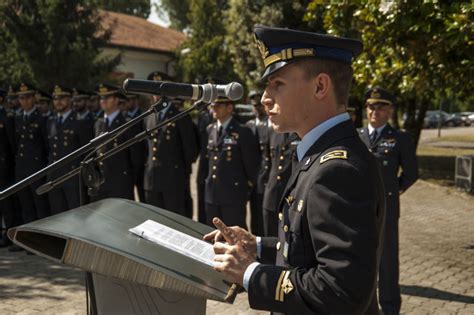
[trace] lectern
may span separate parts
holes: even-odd
[[[212,267],[169,249],[136,236],[127,230],[148,220],[152,220],[192,236],[199,238],[212,230],[212,228],[168,211],[149,205],[122,199],[105,199],[53,216],[8,230],[8,235],[14,243],[38,255],[54,261],[82,269],[92,274],[93,285],[90,289],[95,301],[94,306],[99,314],[206,314],[206,298],[232,304],[237,293],[236,286],[226,281],[221,273],[215,271]]]

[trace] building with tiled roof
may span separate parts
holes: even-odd
[[[141,79],[145,79],[150,72],[157,70],[173,75],[173,71],[174,54],[176,50],[185,39],[185,35],[181,32],[163,27],[150,22],[142,18],[125,14],[100,10],[102,27],[111,31],[111,37],[107,47],[104,49],[104,53],[110,55],[115,55],[122,52],[122,61],[114,73],[114,77],[131,77]]]

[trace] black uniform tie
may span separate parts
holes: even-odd
[[[376,130],[375,128],[371,135],[370,140],[371,145],[373,145],[375,142],[378,136],[377,128]]]
[[[223,130],[223,126],[222,125],[218,128],[218,132],[217,137],[220,138],[222,134]]]
[[[58,126],[61,126],[63,122],[63,118],[64,117],[60,116],[57,118],[57,122]]]

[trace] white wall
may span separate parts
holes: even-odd
[[[156,70],[168,73],[173,76],[174,72],[174,62],[169,62],[172,60],[172,56],[157,53],[128,50],[123,50],[122,55],[121,64],[116,69],[116,71],[133,73],[135,79],[146,79],[149,73]],[[104,54],[111,56],[117,55],[120,51],[119,49],[111,48],[105,48],[103,51]]]

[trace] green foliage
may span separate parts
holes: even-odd
[[[439,102],[450,96],[462,101],[471,97],[473,88],[472,76],[473,72],[472,63],[473,51],[472,31],[474,24],[472,18],[473,6],[470,1],[400,1],[358,0],[324,4],[320,1],[314,1],[309,5],[305,21],[311,21],[315,19],[313,12],[323,12],[322,19],[327,33],[360,38],[364,44],[364,51],[354,64],[355,76],[359,94],[368,86],[381,85],[392,91],[399,96],[398,103],[408,114],[408,120],[405,126],[418,139],[425,112],[430,106],[437,107]]]
[[[149,16],[151,11],[151,7],[150,0],[135,0],[131,1],[127,0],[97,0],[98,9],[99,8],[110,11],[128,14],[140,17],[147,19]]]
[[[88,88],[111,72],[120,61],[120,56],[113,59],[100,56],[100,50],[106,43],[110,35],[109,31],[102,29],[100,25],[100,18],[91,1],[63,1],[59,0],[37,1],[8,0],[0,3],[0,20],[4,21],[0,34],[3,47],[0,53],[0,61],[5,62],[2,75],[0,81],[4,83],[16,83],[22,80],[32,81],[41,89],[48,90],[57,82],[67,85]]]
[[[188,15],[190,8],[190,0],[182,0],[178,1],[174,0],[160,0],[159,3],[155,4],[155,8],[160,16],[169,18],[170,24],[170,28],[182,31],[186,29],[190,24],[190,20]]]
[[[230,54],[227,47],[224,43],[226,32],[223,22],[223,13],[226,8],[226,1],[190,0],[190,10],[188,18],[192,22],[189,26],[188,38],[181,48],[181,50],[178,54],[178,76],[185,81],[192,82],[203,82],[210,77],[218,78],[222,80],[231,80],[236,78],[230,58]],[[180,53],[186,51],[188,53]]]

